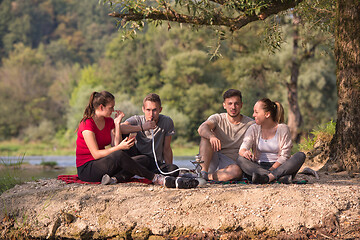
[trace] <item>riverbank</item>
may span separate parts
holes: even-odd
[[[13,158],[15,157],[21,160],[22,156],[75,156],[75,140],[72,140],[73,144],[62,144],[38,142],[24,142],[19,140],[2,141],[0,143],[0,158],[6,159],[8,155]],[[198,152],[198,143],[188,143],[185,145],[180,143],[174,142],[172,145],[173,151],[173,155],[177,157],[182,156],[195,156]]]
[[[20,159],[17,157],[8,157],[5,159],[1,159],[0,168],[0,194],[6,190],[13,187],[17,184],[32,180],[42,179],[55,178],[59,175],[64,174],[76,174],[76,163],[75,156],[25,156]],[[182,157],[174,157],[174,163],[182,168],[186,168],[193,169],[194,165],[189,161],[194,160],[194,156],[186,156]]]
[[[203,187],[188,190],[168,189],[158,186],[135,183],[128,183],[106,186],[99,185],[67,184],[59,180],[51,179],[25,183],[16,186],[0,195],[1,238],[10,238],[14,236],[26,238],[43,238],[98,239],[122,237],[129,239],[146,239],[160,236],[164,239],[172,237],[191,237],[195,239],[208,238],[227,239],[230,235],[245,239],[253,238],[257,240],[260,236],[277,238],[283,236],[289,237],[298,234],[303,239],[313,239],[310,235],[322,238],[344,239],[360,237],[359,231],[360,209],[360,177],[356,173],[350,177],[346,172],[332,173],[320,172],[320,180],[312,176],[300,175],[298,180],[308,180],[307,184],[269,184],[263,185],[241,184],[208,184]]]
[[[38,180],[25,183],[8,190],[0,196],[0,239],[26,239],[30,238],[41,239],[49,238],[68,239],[225,239],[360,239],[360,175],[356,173],[337,172],[333,173],[320,170],[318,179],[311,175],[297,174],[297,181],[305,180],[307,184],[267,184],[263,185],[243,184],[210,184],[194,189],[181,190],[177,189],[168,189],[158,186],[135,183],[125,183],[105,186],[101,185],[67,184],[57,179]],[[319,145],[313,152],[307,153],[307,160],[304,166],[319,170],[327,160],[328,147]]]

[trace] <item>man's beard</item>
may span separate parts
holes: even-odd
[[[230,111],[230,113],[227,113],[232,117],[236,117],[240,115],[240,112],[238,112],[234,114],[233,115]]]

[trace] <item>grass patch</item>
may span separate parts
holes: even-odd
[[[51,161],[47,162],[43,161],[39,164],[45,167],[48,167],[53,168],[59,164],[55,161]]]
[[[55,155],[59,156],[64,155],[75,155],[75,146],[57,146],[51,143],[37,142],[26,142],[18,140],[12,140],[0,142],[0,156],[16,156],[20,155],[25,152],[27,156],[42,156]]]
[[[304,141],[297,147],[302,151],[309,151],[313,149],[314,148],[314,144],[318,141],[326,142],[330,142],[332,138],[335,133],[336,126],[336,122],[330,121],[330,122],[323,124],[320,125],[310,132],[311,136],[304,138]]]
[[[27,156],[67,156],[75,154],[75,146],[59,147],[55,146],[51,143],[35,142],[24,143],[23,141],[15,140],[8,141],[0,142],[0,156],[18,156],[25,152]],[[174,156],[195,156],[198,152],[198,144],[194,143],[181,144],[180,142],[173,142],[172,147]]]
[[[173,147],[172,145],[173,155],[177,157],[184,156],[194,156],[198,154],[199,152],[199,146],[197,145],[189,146],[183,147],[185,146],[180,146],[174,145]]]
[[[16,173],[19,169],[20,167],[23,163],[24,158],[24,154],[16,159],[12,158],[0,158],[1,167],[0,170],[0,194],[16,185],[21,183],[21,180]]]

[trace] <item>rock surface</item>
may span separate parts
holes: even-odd
[[[107,186],[99,185],[69,184],[53,179],[30,182],[19,185],[3,193],[0,197],[0,238],[8,238],[19,236],[37,238],[101,239],[108,238],[141,239],[153,238],[153,235],[172,236],[185,236],[196,232],[204,234],[216,231],[226,233],[240,231],[244,232],[271,233],[273,237],[281,233],[293,233],[303,228],[312,229],[321,226],[329,229],[328,233],[338,240],[346,235],[338,229],[359,226],[360,206],[360,177],[356,174],[350,177],[345,172],[329,174],[320,171],[320,179],[305,175],[298,175],[298,180],[303,179],[309,180],[307,184],[269,184],[263,185],[241,184],[208,184],[202,187],[187,190],[171,189],[138,183],[127,183]]]

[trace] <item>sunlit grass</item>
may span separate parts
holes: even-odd
[[[75,146],[65,146],[61,147],[59,146],[55,146],[51,143],[35,142],[24,143],[24,142],[17,140],[12,140],[10,141],[0,142],[0,156],[18,156],[21,154],[26,153],[26,156],[68,156],[75,155]],[[198,154],[198,145],[194,143],[186,144],[186,146],[175,142],[176,143],[172,143],[172,147],[174,156],[193,156]]]
[[[172,146],[173,151],[173,155],[178,157],[179,156],[194,156],[198,154],[199,150],[199,146],[197,145],[190,146],[184,147],[173,145],[175,146]]]
[[[326,142],[330,142],[332,138],[335,133],[336,126],[336,122],[330,121],[330,122],[317,126],[314,130],[310,132],[311,136],[304,139],[304,141],[298,146],[300,150],[305,151],[309,151],[313,149],[314,148],[314,144],[318,141]]]
[[[75,147],[73,144],[69,144],[69,146],[57,146],[51,143],[37,142],[32,142],[26,143],[22,141],[16,140],[12,140],[10,141],[6,141],[0,142],[0,156],[17,156],[25,152],[27,156],[49,156],[53,155],[62,156],[75,155]]]

